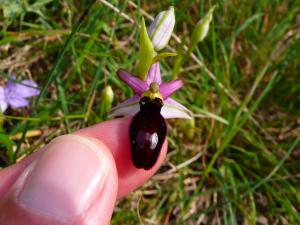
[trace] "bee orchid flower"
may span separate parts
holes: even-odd
[[[163,101],[163,105],[161,111],[161,115],[166,119],[172,118],[176,118],[191,119],[192,114],[187,108],[170,97],[172,94],[182,87],[183,83],[182,80],[175,80],[168,82],[162,82],[159,62],[155,62],[149,70],[147,77],[145,81],[140,80],[139,78],[121,69],[117,71],[119,78],[127,84],[135,93],[135,95],[122,103],[111,109],[111,116],[113,117],[129,115],[134,116],[140,109],[139,102],[142,96],[149,93],[152,89],[157,89],[157,94],[161,95]]]
[[[180,118],[191,119],[191,112],[185,107],[170,97],[175,92],[183,86],[182,80],[175,80],[168,82],[162,82],[159,60],[155,59],[156,52],[165,47],[170,39],[175,22],[174,8],[172,6],[169,10],[161,12],[155,19],[149,28],[147,33],[145,27],[145,23],[143,19],[142,21],[140,40],[139,67],[139,74],[142,80],[135,76],[121,69],[117,71],[119,78],[127,84],[134,91],[135,95],[112,109],[110,115],[114,117],[119,116],[131,115],[132,119],[129,128],[129,135],[132,163],[136,168],[148,170],[154,166],[160,154],[161,149],[167,135],[167,124],[165,119],[172,118]],[[160,53],[168,55],[168,53]]]

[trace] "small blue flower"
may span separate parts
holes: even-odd
[[[29,101],[26,99],[28,98],[39,95],[40,91],[38,89],[38,84],[31,80],[25,80],[19,83],[17,83],[14,79],[9,81],[8,81],[6,85],[4,87],[0,87],[0,108],[3,113],[7,110],[8,106],[12,107],[14,109],[22,107],[25,107],[29,105]]]

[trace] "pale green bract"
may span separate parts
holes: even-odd
[[[144,18],[142,18],[140,33],[140,41],[139,58],[138,73],[142,80],[145,80],[148,73],[148,71],[152,63],[155,53],[153,45],[148,35],[145,23]]]

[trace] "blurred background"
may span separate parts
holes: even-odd
[[[9,166],[47,143],[55,137],[108,119],[108,112],[111,107],[133,95],[130,89],[117,78],[115,71],[119,68],[135,73],[137,62],[139,22],[144,15],[147,27],[151,22],[151,18],[172,5],[175,7],[176,21],[174,33],[176,37],[169,41],[168,51],[178,51],[188,45],[195,25],[213,5],[217,5],[207,37],[200,43],[175,76],[184,79],[185,86],[173,96],[195,114],[193,120],[169,120],[169,153],[163,165],[155,176],[142,187],[117,203],[111,224],[262,224],[300,224],[300,143],[300,0],[219,1],[186,1],[131,1],[13,0],[0,0],[0,87],[6,87],[8,81],[32,79],[37,83],[41,96],[31,98],[27,107],[9,108],[0,114],[0,169]],[[167,81],[173,78],[174,58],[168,58],[161,63],[163,79]],[[113,88],[113,96],[107,96],[107,87]]]

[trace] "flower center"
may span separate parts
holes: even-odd
[[[159,87],[158,83],[154,82],[153,81],[150,85],[150,86],[149,90],[153,93],[155,93],[159,92]]]
[[[148,97],[152,100],[156,98],[158,98],[162,100],[163,100],[163,98],[160,92],[159,91],[159,84],[155,82],[152,82],[149,87],[149,89],[142,94],[142,97]]]

